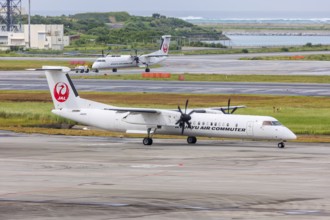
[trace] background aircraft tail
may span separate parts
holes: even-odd
[[[162,37],[161,45],[160,47],[160,51],[159,49],[160,54],[165,55],[167,55],[169,51],[170,45],[171,35],[165,35],[163,36]]]
[[[164,35],[163,37],[162,35],[161,45],[160,43],[160,48],[159,50],[149,54],[143,55],[141,56],[144,57],[164,57],[162,56],[166,57],[168,54],[170,45],[171,35]]]

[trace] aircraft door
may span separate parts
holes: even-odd
[[[253,136],[253,132],[254,122],[252,121],[248,122],[247,123],[247,130],[246,131],[248,136]]]

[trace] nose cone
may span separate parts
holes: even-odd
[[[297,137],[290,129],[286,128],[285,127],[285,131],[283,135],[283,140],[293,140],[297,139]]]
[[[97,69],[98,67],[98,65],[95,61],[92,66],[92,69]]]

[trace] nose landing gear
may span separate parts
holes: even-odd
[[[281,149],[285,147],[285,146],[284,142],[280,142],[279,144],[278,142],[278,148],[282,148]]]

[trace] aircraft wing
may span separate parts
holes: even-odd
[[[156,128],[160,126],[175,126],[175,124],[180,117],[180,113],[172,110],[167,110],[149,109],[127,108],[105,108],[105,110],[109,110],[114,111],[119,114],[122,114],[122,121],[124,121],[131,124],[141,125],[145,125],[149,127],[153,127]]]
[[[106,108],[103,110],[108,110],[120,112],[126,112],[135,113],[139,113],[156,114],[160,114],[161,112],[161,111],[153,109],[143,109],[127,108]]]
[[[228,106],[224,107],[220,107],[208,108],[208,109],[221,111],[221,109],[224,110],[231,110],[243,108],[246,108],[246,106],[242,106],[244,105],[240,106],[230,106],[228,109]]]
[[[244,108],[246,108],[246,106],[229,106],[231,107],[225,106],[227,107],[222,107],[208,108],[209,110],[223,113],[224,114],[226,114],[226,112],[230,112],[230,114],[234,113],[237,109]]]

